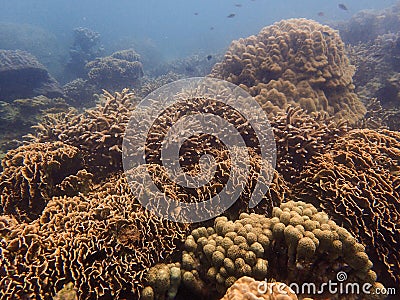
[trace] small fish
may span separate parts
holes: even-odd
[[[208,55],[207,58],[208,61],[212,59],[212,55]]]
[[[196,15],[196,16],[200,14],[197,12],[195,12],[194,15]]]
[[[323,17],[325,15],[324,12],[318,12],[318,16]]]
[[[338,4],[338,7],[343,10],[347,11],[348,10],[347,6],[341,3],[342,4]]]
[[[235,4],[236,7],[242,7],[242,4]]]
[[[231,18],[235,17],[236,14],[232,13],[228,15],[227,18]]]
[[[211,25],[210,30],[214,30],[214,27],[212,26]]]

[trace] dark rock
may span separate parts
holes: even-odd
[[[63,96],[63,92],[58,83],[48,72],[44,66],[32,55],[26,51],[14,50],[0,50],[0,100],[9,101],[20,98],[30,98],[40,95],[44,95],[50,98]]]

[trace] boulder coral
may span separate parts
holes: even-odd
[[[294,194],[301,199],[310,201],[324,210],[337,222],[359,239],[366,247],[366,251],[373,262],[380,281],[384,283],[386,287],[398,286],[400,282],[400,256],[399,252],[400,232],[399,224],[400,220],[400,133],[386,130],[378,131],[364,129],[362,130],[353,130],[336,141],[331,150],[326,153],[315,156],[301,174],[299,182],[294,189]]]
[[[7,216],[0,217],[0,275],[0,299],[28,298],[33,299],[50,299],[68,283],[73,282],[79,299],[116,299],[137,298],[144,280],[143,275],[147,269],[174,253],[178,243],[184,236],[187,226],[183,224],[169,222],[158,217],[143,208],[135,199],[136,193],[131,191],[125,177],[121,175],[116,175],[97,185],[86,195],[81,194],[71,197],[64,196],[54,197],[49,201],[38,219],[34,221],[18,223],[14,218]]]
[[[337,119],[344,119],[354,122],[364,115],[365,109],[354,92],[352,81],[355,69],[350,63],[345,53],[345,48],[337,31],[311,20],[303,19],[289,19],[275,23],[262,29],[259,34],[233,41],[222,62],[216,64],[211,72],[211,76],[232,82],[248,90],[268,113],[275,113],[281,110],[285,111],[289,104],[299,106],[309,112],[324,111]]]
[[[241,276],[248,276],[258,280],[277,280],[287,284],[312,282],[318,285],[330,280],[336,281],[337,272],[342,271],[347,273],[349,282],[370,283],[373,289],[383,287],[377,280],[376,273],[371,269],[373,264],[369,259],[362,244],[358,243],[355,237],[348,231],[331,220],[326,213],[318,211],[313,205],[302,202],[289,201],[282,204],[278,207],[274,207],[271,219],[263,215],[242,213],[238,220],[230,220],[224,216],[216,218],[213,226],[195,228],[186,239],[181,261],[181,278],[183,287],[192,291],[194,295],[215,299],[218,295],[222,296]]]

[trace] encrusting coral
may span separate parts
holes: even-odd
[[[248,90],[268,113],[275,113],[281,110],[285,111],[288,105],[300,106],[308,112],[324,111],[337,119],[345,119],[353,123],[365,114],[365,108],[354,92],[352,81],[355,69],[350,63],[345,53],[344,45],[337,31],[311,20],[303,19],[291,19],[278,22],[262,29],[258,35],[252,36],[232,42],[222,62],[215,65],[210,76],[227,80]]]
[[[85,170],[83,164],[83,160],[77,148],[60,142],[47,143],[34,143],[11,150],[7,153],[2,162],[3,171],[0,175],[0,212],[14,215],[18,220],[29,221],[33,220],[39,217],[42,211],[52,196],[63,194],[75,195],[81,192],[85,192],[90,186],[92,175]]]
[[[95,298],[116,299],[137,298],[143,283],[143,275],[147,269],[174,253],[178,243],[184,236],[187,226],[183,224],[169,222],[158,217],[143,208],[135,199],[136,193],[131,191],[125,177],[118,175],[109,178],[86,195],[80,194],[73,197],[53,197],[47,204],[39,218],[29,223],[18,223],[11,217],[0,217],[0,251],[2,258],[0,262],[0,299],[24,298],[50,299],[69,282],[73,282],[79,299],[91,299]]]
[[[250,276],[257,280],[274,279],[288,284],[297,283],[312,282],[318,285],[331,280],[335,281],[337,272],[343,270],[347,273],[349,282],[370,283],[373,288],[382,288],[381,284],[376,281],[376,273],[371,269],[372,264],[365,252],[365,248],[345,229],[329,219],[328,215],[317,210],[313,205],[302,202],[289,201],[274,208],[271,219],[263,215],[242,213],[237,221],[230,221],[225,217],[217,217],[212,227],[201,227],[194,229],[185,242],[185,250],[182,255],[181,267],[181,280],[184,288],[191,290],[192,294],[216,300],[217,295],[223,295],[241,276]],[[154,293],[154,299],[163,299],[163,294],[158,295]]]
[[[305,168],[301,174],[299,182],[293,190],[296,197],[309,201],[319,206],[335,220],[360,240],[366,247],[366,251],[373,262],[380,281],[387,287],[399,286],[400,280],[400,257],[399,253],[400,233],[399,223],[400,219],[400,133],[386,130],[377,131],[366,129],[361,130],[353,130],[336,141],[331,150],[324,154],[316,155]]]

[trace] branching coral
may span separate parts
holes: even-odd
[[[16,224],[11,218],[0,219],[1,246],[0,251],[2,258],[0,262],[0,293],[2,300],[23,297],[50,299],[68,282],[74,283],[79,299],[90,299],[102,297],[115,299],[136,298],[143,282],[142,276],[147,269],[173,253],[178,242],[182,239],[187,225],[169,222],[157,217],[148,211],[143,209],[135,199],[136,192],[131,192],[124,176],[114,176],[94,188],[92,192],[85,196],[81,194],[74,197],[55,197],[50,200],[39,218],[33,222]]]
[[[0,210],[4,213],[13,215],[20,220],[29,221],[37,218],[40,214],[52,196],[63,194],[67,186],[70,195],[78,194],[81,191],[85,191],[90,184],[92,175],[87,173],[83,168],[83,160],[77,148],[58,142],[52,143],[33,143],[8,152],[2,162],[3,167],[3,171],[0,176]]]
[[[385,130],[378,132],[371,130],[352,130],[343,137],[338,139],[331,150],[324,154],[317,155],[302,172],[301,179],[294,192],[299,197],[320,206],[337,222],[341,224],[355,236],[366,246],[367,252],[373,261],[380,280],[387,286],[399,286],[400,260],[399,252],[400,230],[399,226],[400,216],[400,183],[399,179],[400,171],[400,133]]]
[[[258,35],[233,41],[222,62],[214,65],[211,76],[224,79],[247,88],[266,111],[270,113],[286,109],[289,104],[300,106],[308,112],[324,111],[338,119],[346,119],[353,122],[363,116],[365,109],[353,91],[352,77],[354,73],[354,67],[350,64],[345,52],[344,45],[337,32],[329,27],[310,20],[302,19],[292,19],[281,21],[262,29]]]
[[[61,141],[69,145],[79,148],[83,155],[89,171],[96,174],[99,179],[104,178],[109,172],[122,170],[121,149],[122,141],[125,127],[129,120],[130,114],[137,100],[135,96],[127,90],[124,90],[120,93],[113,95],[105,91],[100,104],[95,109],[88,109],[84,112],[80,114],[72,111],[67,114],[57,115],[48,115],[44,122],[40,123],[36,126],[36,134],[30,137],[36,142]]]
[[[320,113],[309,115],[299,107],[289,107],[285,113],[280,112],[272,118],[271,123],[275,136],[275,140],[277,149],[277,170],[287,181],[293,183],[297,181],[301,171],[303,168],[313,156],[326,151],[331,147],[338,137],[343,135],[348,131],[348,127],[345,121],[338,122],[334,122],[332,118],[327,116],[326,113]]]

